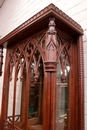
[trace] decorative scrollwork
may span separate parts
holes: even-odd
[[[21,116],[19,115],[15,115],[15,122],[18,122],[19,121]],[[13,116],[8,116],[7,119],[8,121],[12,122],[12,120]]]
[[[59,55],[59,61],[61,65],[61,72],[62,74],[61,74],[61,80],[63,83],[66,83],[67,82],[67,76],[66,75],[67,72],[66,71],[67,71],[67,69],[66,70],[67,66],[70,66],[71,65],[71,53],[70,53],[71,45],[70,44],[64,44],[64,45],[62,45],[62,48],[61,50],[60,53],[59,53],[60,55]],[[67,45],[65,46],[65,45]],[[64,47],[63,47],[64,46]]]
[[[18,47],[15,51],[14,56],[15,56],[15,60],[18,61],[20,57],[21,53],[20,47],[19,49]]]
[[[12,130],[12,125],[9,121],[5,120],[3,125],[5,129],[6,128],[8,130]]]
[[[33,53],[32,49],[33,50],[34,50],[34,46],[35,46],[31,41],[26,45],[25,49],[25,53],[28,60],[29,61]]]
[[[40,53],[36,48],[36,50],[33,56],[33,61],[31,67],[32,71],[33,71],[31,75],[32,75],[31,80],[35,82],[38,81],[39,77],[39,68],[41,57]]]
[[[35,65],[34,72],[34,80],[37,80],[38,78],[38,71],[37,73],[39,64],[41,58],[41,54],[42,52],[44,58],[45,43],[46,36],[45,33],[42,33],[40,34],[37,36],[30,39],[28,39],[20,44],[21,43],[17,44],[14,48],[13,46],[13,49],[9,49],[10,51],[9,50],[9,55],[10,61],[9,59],[10,63],[10,82],[12,79],[13,67],[16,67],[16,72],[17,70],[16,75],[17,79],[18,79],[17,75],[18,75],[20,69],[21,73],[20,79],[22,82],[23,78],[23,75],[24,69],[26,66],[26,62],[29,62],[30,64],[30,60],[32,57]]]
[[[6,130],[14,130],[12,129],[17,130],[21,130],[21,129],[14,125],[14,129],[13,126],[12,122],[10,122],[6,120],[5,120],[3,125]]]
[[[67,72],[66,73],[68,65],[70,68],[71,64],[71,48],[72,38],[69,37],[59,32],[57,34],[57,46],[58,44],[57,49],[57,60],[59,65],[60,63],[61,69],[61,81],[62,83],[66,83],[67,81],[67,76],[66,74]]]
[[[10,62],[10,82],[12,79],[12,75],[14,63],[13,57]]]
[[[71,47],[72,39],[66,37],[66,38],[58,34],[57,36],[58,42],[57,56],[57,60],[59,60],[61,56],[61,54],[65,55],[65,56],[67,60],[69,65],[71,64]]]

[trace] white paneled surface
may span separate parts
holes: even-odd
[[[13,30],[25,21],[31,17],[39,11],[48,5],[48,4],[53,3],[61,9],[71,17],[72,17],[77,21],[81,21],[82,23],[82,19],[86,19],[86,16],[82,14],[86,13],[85,12],[87,3],[87,0],[72,0],[74,1],[70,0],[45,0],[47,1],[43,0],[20,0],[22,1],[18,0],[5,0],[5,1],[2,7],[0,12],[3,14],[2,17],[1,23],[2,25],[1,37],[3,37]],[[81,14],[79,13],[84,12]],[[79,16],[80,14],[80,18]],[[4,25],[4,29],[3,27]]]
[[[5,0],[0,0],[0,8],[1,8]]]
[[[87,116],[85,116],[85,130],[87,130]]]
[[[71,8],[67,10],[66,10],[66,12],[69,16],[73,16],[75,15],[78,14],[83,11],[87,9],[87,6],[86,5],[87,5],[87,1],[86,0],[78,1],[78,3],[76,4]],[[72,1],[73,3],[75,3],[75,1]],[[76,0],[77,1],[77,0]],[[71,1],[70,1],[71,2]]]
[[[1,21],[0,23],[0,40],[1,38]],[[1,18],[1,8],[0,10],[0,20]]]

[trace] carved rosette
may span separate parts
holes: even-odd
[[[45,67],[45,71],[56,71],[57,63],[56,58],[57,60],[57,40],[56,36],[57,32],[55,29],[55,20],[56,19],[52,18],[50,19],[49,20],[49,28],[46,34],[45,50],[45,63],[44,61]]]

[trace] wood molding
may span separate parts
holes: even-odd
[[[79,93],[79,116],[78,114],[79,118],[78,116],[79,122],[79,130],[84,130],[84,68],[83,70],[84,66],[83,53],[83,46],[82,42],[83,44],[82,40],[82,36],[79,36],[78,41],[78,74],[79,88],[78,87]]]
[[[38,29],[37,30],[38,32],[40,27],[41,28],[48,27],[47,26],[47,25],[49,17],[55,17],[56,20],[58,24],[55,25],[60,27],[60,25],[57,25],[61,22],[60,21],[65,25],[61,28],[63,29],[68,27],[68,31],[69,31],[71,27],[72,31],[73,32],[68,32],[73,34],[72,35],[78,34],[77,35],[81,34],[82,36],[83,32],[83,31],[80,25],[77,23],[67,15],[63,12],[57,7],[53,4],[48,5],[46,8],[45,8],[32,17],[28,20],[22,24],[14,30],[0,40],[0,45],[2,46],[3,44],[5,48],[8,45],[10,45],[10,42],[13,42],[13,44],[16,42],[20,41],[20,39],[21,41],[23,36],[23,39],[27,37],[26,30],[28,33],[28,37],[30,32],[32,33],[30,34],[35,33],[35,31],[36,29],[32,31],[30,31],[28,30],[33,30],[31,29],[35,27],[36,28]],[[43,20],[44,20],[44,24],[43,27],[41,27],[40,25],[42,21]],[[39,28],[37,28],[36,26],[36,25],[38,26],[39,23]],[[26,33],[25,34],[25,35],[22,34]]]

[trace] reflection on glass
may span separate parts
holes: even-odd
[[[21,71],[19,70],[16,83],[16,97],[15,110],[15,121],[17,122],[21,120],[21,110],[22,96],[22,83],[20,79],[21,73]]]
[[[60,116],[67,114],[67,86],[63,86],[61,87],[61,91],[60,96],[61,94],[60,99]]]
[[[56,130],[60,129],[61,130],[65,130],[65,126],[66,128],[68,124],[68,101],[69,99],[68,100],[69,96],[68,98],[69,93],[68,95],[69,91],[69,79],[70,67],[68,62],[66,58],[66,54],[65,56],[64,51],[61,55],[61,56],[58,63],[57,69],[57,73],[56,86]]]
[[[15,68],[13,66],[12,77],[13,78],[9,79],[9,86],[8,99],[8,105],[7,118],[8,121],[12,121],[13,111],[13,101],[14,87],[14,78]]]
[[[29,92],[29,103],[28,114],[29,112],[28,117],[30,119],[39,118],[40,122],[39,120],[40,123],[42,119],[42,104],[43,90],[43,65],[42,60],[40,60],[38,66],[36,65],[38,64],[35,64],[34,60],[31,65],[31,82]]]
[[[37,86],[33,86],[35,87],[31,87],[30,90],[30,96],[29,109],[29,119],[33,118],[38,117],[38,112],[39,98],[39,87]]]

